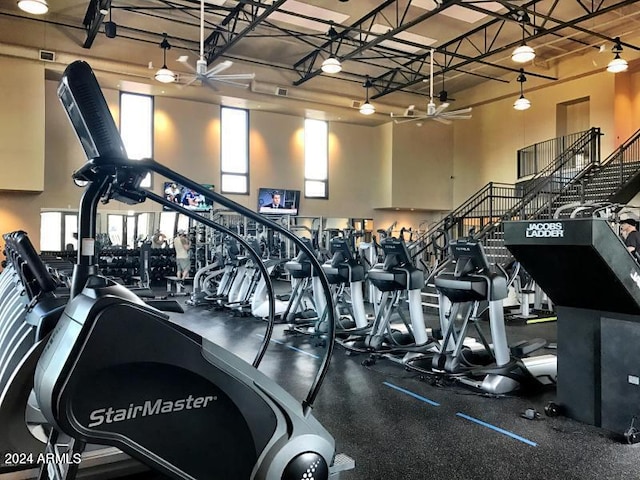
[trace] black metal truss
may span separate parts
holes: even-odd
[[[111,0],[90,0],[83,22],[86,33],[86,37],[83,46],[85,48],[91,48],[92,45],[103,21],[104,17],[104,11],[108,11],[111,6]]]
[[[260,0],[244,1],[237,4],[234,8],[220,24],[220,28],[216,28],[208,37],[205,41],[205,47],[206,51],[205,56],[208,64],[212,63],[226,52],[239,41],[251,32],[272,13],[276,11],[287,0],[275,0],[271,3],[264,2]],[[238,31],[239,20],[241,16],[247,25],[240,31]]]
[[[213,28],[205,42],[205,57],[208,63],[212,63],[244,38],[285,36],[303,43],[312,50],[289,68],[300,77],[292,83],[298,86],[322,73],[319,67],[324,55],[331,53],[337,55],[343,62],[353,62],[385,73],[372,78],[372,100],[396,91],[405,91],[428,77],[430,50],[426,50],[424,45],[398,38],[398,34],[431,18],[453,5],[458,5],[488,16],[492,19],[453,39],[435,46],[435,76],[454,71],[504,82],[501,75],[489,73],[495,71],[519,73],[519,69],[490,61],[518,45],[521,41],[513,41],[513,29],[524,27],[527,41],[550,36],[562,37],[567,28],[606,41],[612,41],[606,35],[584,28],[579,24],[611,11],[640,2],[640,0],[621,0],[605,7],[605,1],[571,0],[579,5],[585,15],[571,20],[562,20],[555,17],[559,0],[551,1],[543,12],[538,5],[542,0],[515,1],[495,0],[507,9],[506,13],[494,12],[483,7],[482,2],[468,3],[463,0],[439,1],[436,9],[408,19],[412,1],[382,0],[376,8],[348,26],[334,25],[338,32],[331,39],[326,35],[305,33],[273,23],[268,17],[275,11],[325,23],[328,29],[332,24],[328,20],[311,18],[286,10],[285,0],[240,0],[234,7],[205,5],[208,14],[217,16],[220,20],[207,20],[207,28]],[[141,15],[193,25],[199,18],[199,0],[157,0],[157,5],[139,6],[112,6]],[[90,0],[84,22],[87,37],[84,46],[89,49],[104,20],[100,10],[108,9],[112,0]],[[418,48],[423,52],[416,55],[381,44],[386,40]],[[384,34],[371,33],[371,28],[376,22],[393,26]],[[337,78],[353,80],[363,78],[363,74],[344,70]],[[551,80],[555,77],[527,71],[526,75]],[[568,40],[589,46],[588,42],[568,36]],[[475,71],[469,66],[484,66],[493,70]],[[172,15],[171,11],[181,11],[182,17]],[[623,46],[634,49],[639,48],[623,42]]]
[[[402,14],[396,9],[396,16],[397,26],[381,36],[368,33],[380,17],[386,18],[383,11],[393,5],[398,5],[397,0],[387,0],[375,9],[338,33],[337,37],[329,40],[299,61],[295,62],[293,67],[301,77],[292,84],[298,86],[322,73],[321,69],[316,67],[316,62],[321,53],[334,46],[332,53],[340,57],[343,61],[351,59],[368,50],[379,45],[382,41],[392,39],[398,41],[394,36],[432,17],[438,13],[438,9],[427,12],[410,21],[404,22],[412,1],[408,1]],[[362,41],[362,32],[375,37],[368,42]],[[355,47],[347,52],[339,53],[343,46],[353,46],[355,41]],[[459,4],[463,0],[450,0],[447,5]],[[360,39],[349,37],[353,33],[360,35]],[[348,38],[349,42],[344,41]],[[406,43],[400,40],[401,43]]]
[[[484,59],[508,51],[519,45],[521,41],[510,42],[506,43],[500,42],[500,35],[503,31],[503,27],[510,22],[518,22],[517,17],[500,15],[474,5],[473,9],[494,17],[498,17],[458,37],[436,47],[435,52],[450,59],[447,65],[437,65],[441,69],[435,74],[442,74],[452,70],[457,70],[471,64],[483,64],[505,70],[520,71],[517,69],[490,63]],[[412,71],[412,75],[403,74],[393,69],[371,80],[375,94],[369,98],[375,99],[396,91],[407,88],[421,81],[427,77],[423,69],[431,52],[426,52],[419,55],[414,56],[402,65],[402,71]],[[582,30],[579,24],[614,10],[636,3],[640,0],[624,0],[604,7],[602,2],[594,3],[591,9],[585,7],[584,3],[579,0],[575,0],[587,12],[583,16],[567,21],[554,18],[550,15],[538,12],[534,13],[556,24],[552,27],[536,29],[527,37],[527,41],[532,40],[556,33],[562,29],[571,28]],[[527,10],[541,0],[534,0],[521,5],[514,5],[506,1],[500,1],[503,5],[508,6],[515,12],[519,10]],[[476,51],[477,55],[473,57],[462,55],[459,51],[463,45],[469,45]],[[531,72],[527,72],[527,76],[536,76],[553,80],[553,77],[547,77]],[[587,31],[587,33],[601,37],[593,32]],[[472,4],[465,4],[466,9]]]

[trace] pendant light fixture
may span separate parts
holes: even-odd
[[[620,42],[620,38],[616,37],[614,40],[614,46],[612,47],[612,51],[615,55],[613,59],[609,63],[607,67],[607,71],[613,73],[618,73],[626,71],[628,68],[628,62],[624,59],[620,57],[620,54],[623,50]]]
[[[48,5],[46,0],[19,0],[17,3],[19,8],[24,11],[31,14],[38,15],[46,14],[48,11]]]
[[[375,113],[375,108],[369,101],[369,89],[373,86],[371,82],[369,77],[367,75],[365,83],[364,82],[363,86],[366,90],[366,96],[365,103],[362,104],[359,109],[359,112],[364,115],[370,115]]]
[[[342,69],[341,63],[337,56],[333,56],[332,49],[334,40],[339,36],[337,32],[332,25],[328,32],[331,42],[329,46],[329,57],[323,61],[321,66],[321,70],[326,73],[332,74],[339,73]]]
[[[512,62],[521,63],[526,63],[532,61],[536,55],[534,49],[526,44],[525,39],[525,24],[529,19],[525,12],[521,17],[522,41],[521,45],[515,48],[511,55]]]
[[[109,19],[108,21],[104,23],[105,34],[107,38],[115,38],[117,34],[117,25],[116,23],[112,21],[112,12],[111,5],[109,5]]]
[[[516,80],[520,83],[520,97],[513,103],[513,108],[520,111],[529,109],[532,103],[524,96],[523,89],[523,85],[525,81],[526,83],[526,78],[524,74],[524,69],[520,69],[520,73]]]
[[[154,78],[158,81],[162,83],[171,83],[175,81],[176,77],[174,72],[167,68],[166,61],[166,53],[171,47],[167,39],[167,34],[163,32],[163,40],[160,45],[163,50],[163,64],[162,68],[157,71]]]

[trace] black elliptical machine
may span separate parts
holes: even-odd
[[[294,240],[302,249],[307,248],[282,227],[151,160],[132,161],[128,158],[95,76],[88,63],[77,61],[67,66],[57,91],[88,157],[88,162],[73,175],[76,183],[87,182],[79,213],[80,248],[73,276],[70,299],[38,363],[34,384],[37,401],[52,428],[46,452],[48,461],[41,470],[40,478],[74,478],[78,465],[74,461],[87,443],[115,446],[159,472],[177,479],[328,479],[332,464],[342,464],[335,456],[334,439],[311,414],[311,409],[328,368],[335,334],[332,308],[329,313],[331,341],[306,399],[301,403],[256,368],[269,342],[273,320],[273,306],[263,346],[252,366],[219,346],[170,322],[166,315],[149,306],[123,287],[95,274],[95,225],[98,201],[117,200],[132,204],[150,199],[234,237],[233,232],[138,186],[150,170],[197,191],[208,199],[239,212]],[[71,445],[65,465],[56,462],[64,453],[63,442]],[[273,286],[268,282],[269,297],[273,300]],[[322,276],[323,287],[329,292],[327,280]],[[250,253],[251,247],[239,238]]]
[[[533,339],[509,346],[506,333],[503,306],[503,301],[507,296],[507,274],[503,271],[496,271],[491,267],[479,240],[470,237],[452,240],[449,244],[452,261],[451,268],[446,268],[438,273],[434,281],[439,297],[440,323],[444,337],[438,352],[414,358],[407,362],[407,368],[426,374],[446,375],[476,389],[492,394],[506,394],[525,387],[536,387],[555,384],[557,375],[557,363],[555,355],[530,355],[546,346],[546,341],[542,339]],[[479,326],[483,314],[482,305],[487,305],[491,337],[491,345]],[[470,348],[465,342],[470,326],[473,326],[480,340],[478,349]]]

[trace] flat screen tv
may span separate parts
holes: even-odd
[[[190,210],[198,212],[207,212],[211,210],[213,206],[210,200],[207,199],[202,195],[188,188],[174,182],[165,182],[163,193],[165,198],[170,201],[178,204]],[[202,184],[202,186],[213,191],[214,186],[210,184]],[[164,209],[168,209],[166,206]]]
[[[258,212],[264,214],[279,214],[298,215],[299,208],[300,190],[292,190],[273,188],[260,188],[258,192]]]

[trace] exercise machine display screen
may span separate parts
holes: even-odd
[[[470,264],[474,270],[478,272],[483,271],[489,271],[490,266],[481,243],[477,240],[471,239],[458,239],[450,242],[451,255],[456,262],[456,264],[465,262]]]
[[[128,158],[127,154],[119,133],[102,92],[89,65],[82,61],[76,61],[69,65],[65,71],[59,85],[57,93],[85,152],[88,160],[96,160],[100,158]]]

